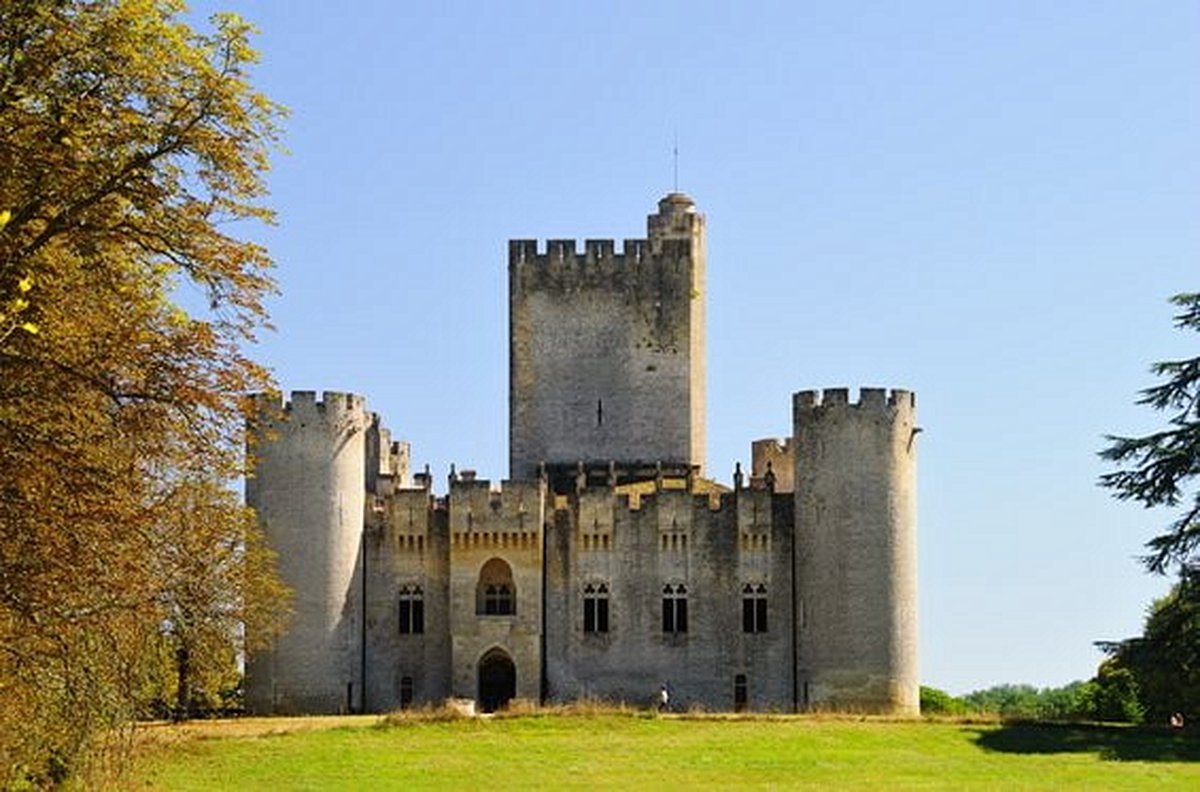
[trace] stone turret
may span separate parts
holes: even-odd
[[[361,546],[366,495],[368,432],[377,424],[359,395],[326,392],[320,402],[313,391],[297,391],[281,411],[278,397],[264,396],[259,401],[259,420],[253,428],[249,451],[255,459],[254,474],[246,481],[246,501],[256,511],[270,546],[277,552],[280,577],[294,591],[294,614],[288,630],[273,650],[253,656],[247,675],[247,706],[255,713],[336,713],[362,709],[362,589]]]
[[[846,388],[798,392],[793,401],[794,425],[797,623],[797,670],[801,708],[916,715],[919,709],[917,654],[916,422],[914,393],[864,388],[857,403],[850,402]]]

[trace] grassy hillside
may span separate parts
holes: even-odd
[[[629,714],[604,714],[591,716],[543,715],[489,719],[415,720],[328,728],[301,728],[289,721],[252,721],[182,730],[160,729],[134,773],[132,786],[147,789],[194,790],[256,789],[388,789],[667,788],[857,788],[1135,788],[1170,785],[1200,789],[1200,743],[1194,736],[1117,727],[896,722],[796,717],[770,719],[657,717]]]

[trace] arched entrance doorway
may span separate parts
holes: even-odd
[[[507,653],[497,648],[489,651],[481,658],[478,668],[478,701],[481,712],[493,712],[504,707],[516,694],[516,672],[514,663]]]

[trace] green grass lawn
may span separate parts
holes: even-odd
[[[589,716],[544,715],[509,718],[420,721],[253,735],[222,736],[219,731],[151,746],[135,768],[131,788],[179,790],[269,789],[274,790],[396,789],[656,789],[676,787],[726,789],[793,788],[1071,788],[1110,789],[1174,786],[1200,788],[1200,741],[1195,736],[1122,727],[972,724],[810,718],[750,719],[683,718],[609,714]]]

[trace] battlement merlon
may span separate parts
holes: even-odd
[[[795,393],[793,397],[793,414],[795,422],[832,410],[849,410],[885,412],[890,411],[900,414],[914,415],[916,407],[916,393],[905,389],[861,388],[858,402],[851,402],[849,388],[829,388],[822,391],[808,390]]]
[[[702,290],[703,268],[695,245],[686,239],[669,239],[658,243],[653,253],[648,240],[624,240],[623,250],[618,250],[613,240],[592,240],[584,242],[584,250],[581,254],[575,240],[547,240],[545,252],[539,252],[537,240],[509,240],[509,282],[514,293],[554,292],[578,288],[631,290],[637,293],[655,294],[666,285],[682,294],[692,294]]]
[[[296,418],[328,419],[347,414],[365,417],[369,415],[365,408],[365,397],[349,392],[325,391],[319,400],[316,391],[298,390],[292,392],[286,400],[283,393],[278,391],[256,393],[251,395],[257,417],[268,421],[277,420],[290,420]]]
[[[582,257],[578,248],[578,239],[553,239],[547,240],[525,239],[511,239],[509,243],[509,263],[511,268],[539,266],[543,268],[568,264],[576,266],[585,265],[635,266],[650,258],[650,245],[648,239],[623,239],[619,249],[613,239],[588,239],[584,241]]]

